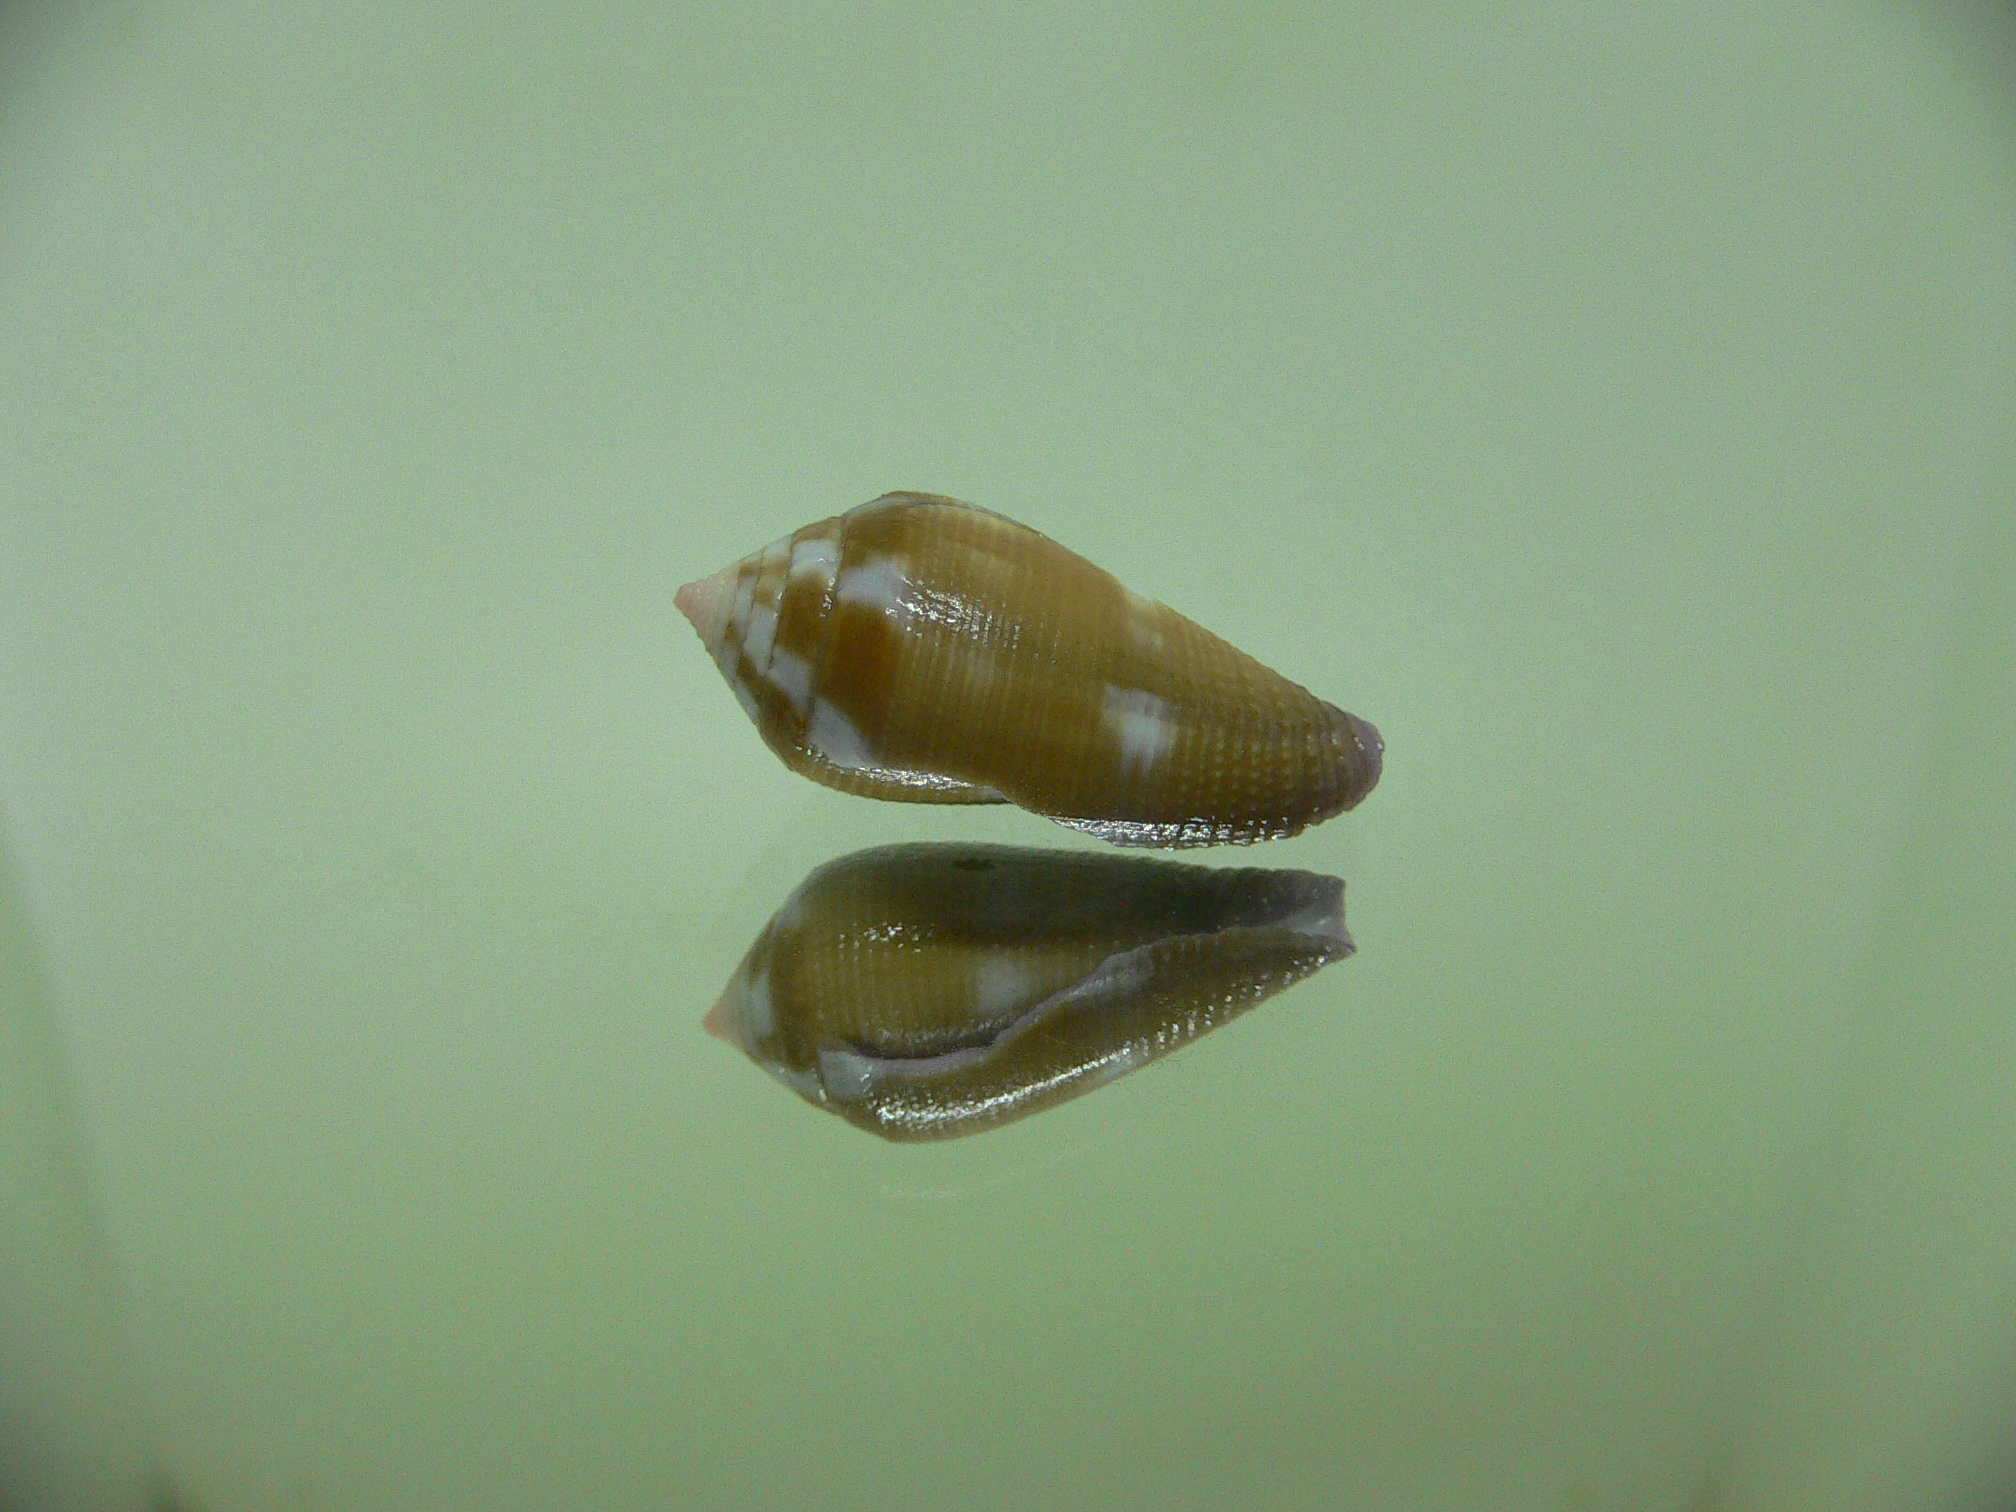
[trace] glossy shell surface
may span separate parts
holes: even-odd
[[[836,788],[877,798],[954,803],[1010,802],[1118,844],[1173,846],[1246,843],[1289,835],[1357,804],[1378,780],[1384,748],[1376,731],[1034,530],[989,511],[934,495],[894,494],[802,529],[680,591],[677,600],[766,742],[793,770]]]
[[[1211,868],[1143,858],[963,844],[917,844],[863,851],[812,872],[762,931],[707,1018],[707,1026],[816,1105],[892,1141],[942,1139],[985,1130],[1078,1096],[1182,1046],[1354,950],[1343,921],[1343,883],[1303,871]]]

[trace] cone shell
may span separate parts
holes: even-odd
[[[1343,924],[1341,880],[1301,871],[1207,868],[1139,858],[949,844],[896,846],[856,853],[815,870],[764,928],[706,1022],[809,1101],[894,1141],[940,1139],[980,1131],[1068,1100],[1180,1047],[1354,949]]]
[[[766,742],[792,769],[832,787],[877,798],[954,803],[1010,802],[1118,844],[1172,846],[1245,843],[1286,836],[1356,805],[1377,782],[1384,748],[1377,732],[1037,532],[986,510],[938,496],[898,493],[804,528],[678,592],[677,600]]]

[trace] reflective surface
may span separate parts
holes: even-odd
[[[2010,938],[2011,308],[2016,182],[2004,18],[1899,5],[1369,8],[175,5],[52,11],[0,52],[0,812],[46,990],[25,996],[68,1077],[73,1138],[47,1138],[108,1281],[6,1296],[80,1295],[112,1312],[148,1449],[192,1509],[811,1508],[1673,1509],[1897,1506],[1982,1470],[2004,1427],[2016,1240]],[[787,891],[833,856],[910,841],[1052,846],[1064,832],[1020,811],[866,804],[794,778],[736,711],[671,601],[677,585],[838,506],[902,487],[988,502],[1379,726],[1394,753],[1375,796],[1347,818],[1231,861],[1347,877],[1357,954],[1185,1052],[985,1138],[896,1147],[799,1107],[696,1024]]]

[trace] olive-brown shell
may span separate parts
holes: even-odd
[[[793,769],[827,785],[867,796],[925,802],[1010,802],[1118,844],[1173,846],[1244,843],[1286,836],[1356,805],[1378,781],[1383,749],[1379,733],[1034,530],[992,512],[938,496],[898,493],[809,526],[679,591],[678,601],[769,746]]]
[[[961,844],[918,844],[862,851],[817,868],[758,935],[706,1024],[816,1105],[893,1141],[940,1139],[976,1132],[1066,1101],[1182,1046],[1353,950],[1343,919],[1343,882],[1302,871],[1199,867],[1158,859]]]

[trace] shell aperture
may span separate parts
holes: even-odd
[[[909,844],[861,851],[820,866],[804,880],[760,933],[706,1019],[706,1028],[737,1046],[812,1103],[889,1140],[908,1142],[961,1136],[1006,1123],[1092,1090],[1191,1041],[1354,950],[1343,922],[1343,881],[1306,871],[1210,868],[1160,860],[967,844]]]
[[[987,510],[938,496],[898,492],[810,526],[679,590],[677,600],[767,744],[792,770],[847,792],[902,801],[1015,804],[1116,844],[1172,847],[1261,841],[1294,834],[1359,803],[1379,778],[1384,746],[1374,726],[1329,704],[1165,606],[1131,592],[1114,577],[1034,530]]]

